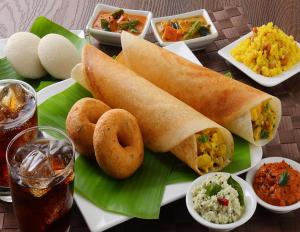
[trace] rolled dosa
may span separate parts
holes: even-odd
[[[281,116],[281,103],[279,99],[261,91],[209,69],[195,64],[173,53],[161,48],[154,44],[122,31],[121,39],[122,47],[122,51],[121,55],[117,57],[117,61],[123,64],[154,84],[192,107],[209,118],[223,126],[253,144],[262,146],[269,142],[274,136],[279,124]],[[252,125],[251,110],[257,107],[262,109],[261,103],[266,105],[266,101],[275,116],[272,127],[272,134],[268,134],[269,138],[254,140],[254,135],[263,131],[263,129]]]
[[[71,75],[74,79],[84,87],[91,91],[94,97],[103,101],[113,108],[121,108],[126,110],[133,114],[137,119],[142,133],[145,145],[150,149],[157,152],[165,152],[170,151],[199,174],[202,174],[208,171],[216,171],[221,169],[231,161],[233,156],[233,139],[231,133],[226,129],[214,122],[148,81],[140,77],[135,73],[92,46],[86,45],[83,51],[83,63],[79,64],[73,68]],[[221,133],[226,147],[226,153],[222,165],[209,167],[209,170],[204,170],[199,167],[199,160],[197,148],[196,133],[212,128]]]

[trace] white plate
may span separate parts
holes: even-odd
[[[212,173],[209,173],[205,175],[199,177],[193,181],[190,187],[187,192],[186,197],[186,205],[189,212],[194,219],[201,224],[207,227],[212,231],[216,231],[221,232],[229,231],[246,223],[253,215],[255,211],[257,204],[256,195],[250,184],[241,178],[237,176],[222,172],[216,172]],[[206,180],[216,174],[220,176],[224,176],[227,177],[231,176],[233,179],[239,183],[243,191],[244,197],[245,207],[244,211],[241,216],[237,221],[231,223],[225,224],[216,224],[208,221],[201,216],[199,214],[194,208],[193,197],[193,193],[194,189]]]
[[[95,232],[102,231],[130,219],[131,218],[121,215],[107,212],[97,207],[87,200],[79,195],[75,193],[75,199],[79,208],[85,219],[90,230]],[[191,183],[192,182],[185,182],[166,186],[164,194],[162,201],[162,205],[165,205],[169,203],[179,199],[185,196],[187,190]],[[49,86],[38,92],[38,104],[40,104],[47,99],[56,94],[62,91],[67,88],[75,82],[71,79],[67,79],[56,84]],[[165,47],[169,50],[190,60],[195,63],[200,64],[200,63],[190,50],[185,44],[186,43],[180,42],[182,43],[176,43],[171,46]],[[247,169],[241,171],[235,174],[240,174],[245,172],[249,169],[256,165],[261,160],[262,156],[262,151],[261,147],[250,145],[251,161],[251,167]]]
[[[223,48],[218,51],[218,54],[221,56],[233,65],[235,66],[255,81],[260,84],[267,87],[272,87],[277,85],[288,79],[299,72],[300,70],[300,62],[299,62],[293,66],[288,70],[283,72],[280,74],[273,77],[266,77],[262,75],[256,73],[249,68],[244,64],[236,60],[230,53],[231,50],[238,45],[238,43],[248,37],[253,33],[251,32],[250,32],[239,39],[235,41]],[[296,44],[300,47],[299,43]]]
[[[300,172],[300,164],[293,160],[287,158],[281,157],[269,157],[261,160],[258,165],[257,165],[247,173],[246,180],[251,186],[253,189],[253,182],[255,175],[257,171],[263,164],[268,163],[280,162],[284,160],[287,164],[288,164],[294,169]],[[300,201],[291,205],[287,206],[275,206],[268,203],[264,201],[259,197],[255,193],[257,200],[258,203],[262,206],[274,213],[284,214],[289,212],[300,208]]]
[[[211,24],[211,34],[201,37],[191,39],[187,40],[184,41],[190,49],[195,50],[203,49],[207,45],[213,42],[218,36],[218,32],[215,27],[209,15],[205,9],[202,9],[194,11],[188,12],[181,14],[175,15],[156,18],[151,19],[151,26],[155,36],[157,40],[161,46],[165,46],[176,43],[178,42],[171,42],[163,41],[160,36],[155,24],[159,22],[174,19],[191,17],[192,16],[197,16],[202,15],[205,19],[210,26]]]
[[[121,8],[112,6],[108,5],[102,4],[97,4],[94,9],[93,13],[87,24],[86,28],[87,32],[100,42],[103,44],[106,44],[116,46],[121,46],[121,33],[117,32],[112,32],[96,29],[92,27],[94,22],[98,16],[99,12],[104,11],[109,12],[113,12]],[[139,37],[144,38],[148,30],[150,25],[150,21],[152,18],[152,12],[148,11],[139,10],[127,9],[123,8],[124,12],[130,14],[141,15],[146,17],[147,18],[142,32],[138,35]]]

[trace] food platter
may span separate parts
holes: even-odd
[[[218,53],[221,56],[229,62],[247,75],[252,79],[258,83],[264,86],[268,87],[272,87],[277,85],[290,78],[294,75],[298,73],[300,70],[300,64],[299,62],[286,71],[285,71],[278,75],[270,78],[256,73],[249,68],[244,64],[236,60],[230,53],[231,50],[237,46],[240,42],[246,38],[247,38],[252,35],[252,31],[239,39],[231,43],[225,47],[219,50]],[[296,44],[300,47],[299,43]]]
[[[91,231],[101,231],[123,222],[131,218],[124,216],[117,214],[107,212],[97,207],[87,200],[75,192],[75,199],[79,208],[83,215]],[[162,201],[162,205],[165,205],[176,200],[181,198],[185,196],[187,190],[191,183],[192,182],[187,182],[183,183],[179,183],[166,186]],[[38,104],[40,104],[46,100],[50,97],[66,89],[73,84],[74,84],[74,80],[70,79],[57,83],[45,88],[38,93]],[[165,48],[197,64],[201,64],[198,60],[193,54],[189,48],[182,42],[178,43],[175,43]],[[251,167],[240,171],[235,174],[240,174],[244,173],[248,170],[256,165],[262,158],[262,151],[261,147],[257,147],[253,145],[250,145],[251,161]]]
[[[248,172],[247,176],[257,170],[262,161],[262,147],[274,138],[282,116],[280,99],[239,82],[227,75],[203,67],[185,42],[176,42],[162,48],[135,35],[140,20],[133,21],[121,8],[111,13],[100,12],[98,26],[105,31],[114,32],[113,24],[108,24],[108,19],[113,18],[120,28],[122,51],[112,57],[91,44],[81,31],[70,31],[44,17],[37,18],[29,32],[19,32],[6,39],[0,39],[0,78],[13,82],[18,79],[33,87],[36,115],[35,128],[52,127],[65,133],[69,143],[56,144],[56,140],[51,140],[45,151],[44,140],[22,157],[19,172],[28,171],[28,176],[34,176],[29,172],[33,162],[23,168],[28,158],[42,156],[50,172],[43,173],[36,169],[38,174],[53,177],[55,171],[62,171],[67,164],[58,162],[65,153],[72,154],[71,161],[76,170],[76,181],[74,182],[74,170],[62,183],[71,186],[68,212],[72,211],[73,197],[91,231],[102,231],[132,218],[149,219],[158,219],[162,206],[192,194],[193,200],[186,203],[189,213],[201,224],[213,229],[222,229],[221,224],[227,224],[223,229],[233,228],[231,224],[242,225],[254,214],[257,202],[255,194],[271,204],[281,206],[288,206],[299,200],[300,173],[287,166],[286,162],[266,164],[256,172],[255,179],[248,184],[237,175]],[[277,50],[277,59],[272,59],[268,62],[260,62],[263,56],[273,57],[274,44],[270,38],[255,49],[242,43],[227,52],[260,74],[277,78],[277,74],[300,61],[300,45],[290,40],[293,50]],[[27,99],[23,90],[10,83],[2,86],[0,108],[4,122],[12,118],[14,113],[25,108]],[[187,35],[205,33],[200,20],[193,23]],[[183,29],[179,22],[169,21],[164,27],[164,36],[171,26],[175,30]],[[259,44],[258,29],[253,27],[253,36],[244,42]],[[276,197],[266,198],[274,189],[269,180],[279,186],[281,193]],[[37,186],[22,179],[19,185],[24,184],[31,189],[44,189],[42,182]],[[12,199],[18,216],[17,199],[12,193]],[[6,154],[7,160],[22,151],[17,151],[11,156],[8,148]],[[247,200],[247,189],[251,190],[252,203]],[[33,196],[41,198],[45,193],[30,192]],[[195,185],[199,179],[209,177],[213,177]],[[50,215],[59,208],[48,208]],[[53,135],[59,142],[64,142],[59,136]],[[289,186],[297,186],[293,194]],[[18,215],[20,229],[24,227]],[[262,55],[247,61],[258,53]],[[274,182],[274,172],[279,179]],[[251,214],[246,213],[252,205]],[[276,32],[272,38],[277,41]],[[26,145],[36,144],[26,141]],[[11,193],[15,192],[11,183]],[[293,197],[289,200],[287,192]],[[23,54],[18,52],[24,48]],[[246,74],[252,71],[244,70]],[[44,80],[29,80],[40,78]]]

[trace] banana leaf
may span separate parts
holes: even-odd
[[[82,48],[87,42],[87,40],[79,37],[73,33],[61,26],[42,16],[39,16],[34,22],[31,27],[30,32],[42,38],[45,34],[54,33],[59,34],[70,40],[81,53]],[[16,73],[16,72],[13,68],[8,61],[6,57],[0,59],[0,79],[16,79],[24,81],[28,83],[34,87],[38,91],[47,86],[60,81],[47,74],[44,78],[34,80],[23,77]]]
[[[135,217],[151,219],[158,218],[162,199],[166,183],[172,169],[172,160],[169,160],[169,156],[164,156],[157,154],[145,149],[145,155],[143,165],[134,176],[123,181],[114,180],[106,175],[95,162],[92,162],[81,156],[76,159],[75,166],[76,173],[75,184],[75,191],[76,191],[99,207],[105,210],[123,214],[131,217]],[[66,90],[48,99],[38,107],[39,125],[46,125],[55,127],[60,129],[65,130],[65,120],[70,109],[75,102],[81,98],[91,96],[90,93],[83,88],[79,84],[75,84]]]
[[[249,143],[243,139],[238,136],[234,135],[233,134],[235,148],[234,149],[234,154],[233,161],[222,170],[223,172],[234,173],[250,167],[251,166],[250,151]],[[173,184],[175,183],[192,181],[198,176],[192,171],[184,163],[180,162],[174,162],[174,165],[171,173],[168,179],[167,184]]]
[[[222,170],[222,171],[232,173],[234,173],[250,167],[251,166],[250,151],[249,143],[240,137],[238,136],[233,136],[234,138],[234,157],[233,161]]]
[[[96,163],[94,163],[81,156],[75,162],[76,173],[75,184],[75,190],[87,199],[102,209],[122,214],[133,217],[146,218],[158,218],[163,194],[166,185],[186,181],[192,181],[197,177],[193,171],[170,154],[157,154],[145,149],[145,159],[142,166],[135,175],[128,179],[123,181],[114,180],[103,173]],[[75,102],[83,97],[91,96],[89,92],[76,83],[66,90],[50,98],[38,107],[39,124],[51,126],[65,130],[65,121],[68,111]],[[59,25],[44,17],[40,17],[36,19],[31,27],[30,31],[40,37],[50,33],[55,33],[63,35],[73,43],[80,52],[87,40],[81,38]],[[26,79],[17,74],[5,57],[0,60],[0,80],[10,78],[24,80],[33,86],[37,91],[59,81],[48,75],[38,80]],[[249,146],[247,142],[241,139],[235,139],[235,154],[233,162],[226,169],[227,171],[234,172],[250,166],[250,157]]]
[[[157,154],[145,149],[145,159],[142,168],[132,177],[126,180],[118,181],[108,177],[105,173],[102,172],[95,162],[91,162],[81,155],[75,162],[76,173],[75,184],[75,191],[99,207],[105,210],[133,217],[152,219],[159,217],[160,206],[165,187],[168,184],[190,181],[194,180],[197,176],[191,169],[170,154]],[[84,97],[91,97],[90,93],[78,84],[75,84],[64,91],[48,99],[38,107],[39,124],[51,126],[65,130],[65,120],[68,113],[73,104],[78,100]],[[235,153],[233,162],[225,168],[230,172],[235,172],[250,166],[250,157],[249,144],[245,141],[235,136]]]

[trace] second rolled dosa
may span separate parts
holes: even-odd
[[[256,145],[264,145],[270,141],[274,136],[277,130],[281,116],[281,104],[279,99],[266,93],[209,69],[195,64],[173,53],[161,48],[156,45],[125,32],[122,32],[121,38],[122,46],[122,53],[116,60],[134,71],[138,74],[189,105],[209,118],[250,142]]]
[[[78,64],[72,71],[71,77],[91,91],[94,97],[103,101],[113,108],[121,108],[127,110],[137,118],[146,146],[152,150],[158,152],[165,152],[170,151],[183,161],[199,174],[220,170],[232,160],[233,152],[233,138],[229,131],[207,118],[190,107],[146,80],[140,77],[135,73],[92,46],[87,44],[83,51],[83,64]]]

